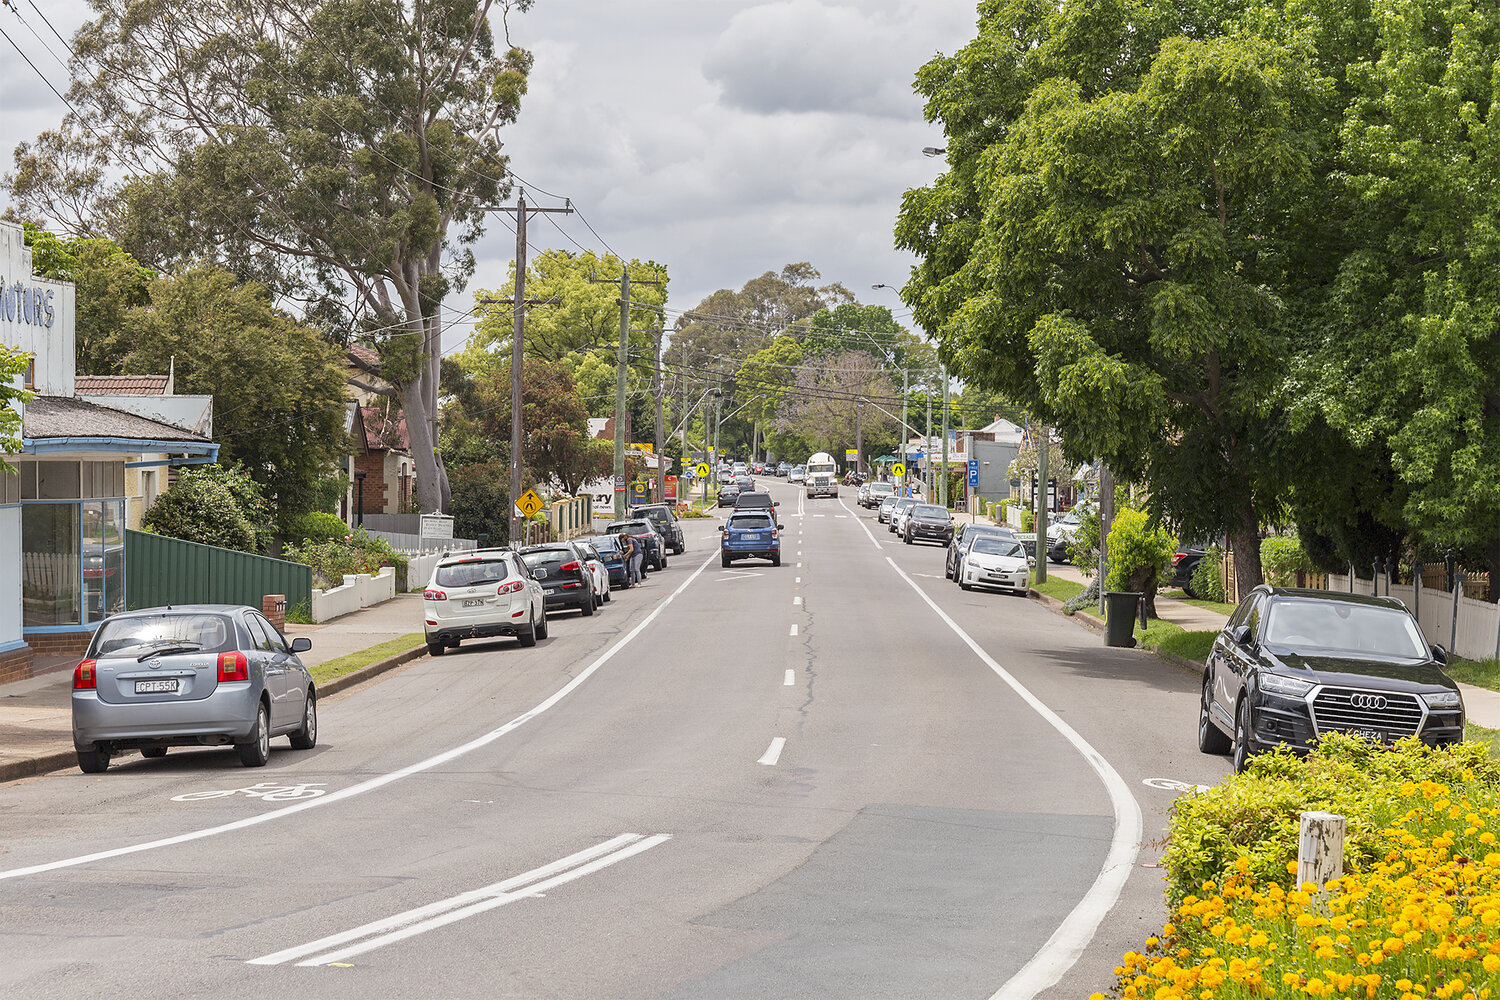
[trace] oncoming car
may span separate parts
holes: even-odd
[[[311,649],[310,639],[300,637],[289,642],[259,611],[243,606],[196,605],[141,610],[110,616],[97,629],[82,660],[74,670],[71,703],[73,737],[79,769],[87,773],[105,772],[113,755],[135,748],[146,757],[163,757],[172,746],[235,746],[242,764],[256,768],[268,762],[271,738],[288,734],[294,749],[312,749],[317,737],[316,688],[309,673],[296,654]]]
[[[1214,642],[1204,670],[1198,727],[1199,750],[1208,754],[1231,753],[1235,770],[1243,770],[1251,756],[1281,743],[1303,753],[1325,732],[1345,732],[1382,746],[1412,735],[1432,746],[1460,742],[1464,735],[1465,710],[1457,684],[1442,670],[1448,658],[1442,646],[1428,645],[1411,613],[1395,599],[1323,591],[1275,588],[1262,585],[1244,597]]]
[[[480,549],[440,560],[424,593],[424,629],[429,655],[440,656],[446,648],[457,648],[463,639],[514,636],[522,646],[534,646],[537,640],[548,636],[544,589],[518,555],[510,550]]]

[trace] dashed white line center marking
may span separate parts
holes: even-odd
[[[793,606],[799,606],[802,604],[802,600],[801,596],[794,596],[793,601]]]
[[[794,686],[796,681],[795,671],[792,669],[788,669],[785,671],[784,686]]]
[[[791,624],[790,626],[789,635],[794,637],[798,635],[798,624]]]
[[[756,762],[760,764],[771,766],[775,765],[778,761],[786,742],[785,738],[777,737],[772,740],[767,752]]]
[[[799,584],[801,583],[801,577],[799,576],[794,578],[794,583]]]

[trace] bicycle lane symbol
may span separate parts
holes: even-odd
[[[324,795],[328,789],[318,787],[325,783],[310,783],[280,784],[273,782],[262,782],[254,785],[235,789],[208,790],[188,793],[171,797],[173,802],[191,802],[225,798],[241,794],[251,798],[257,798],[267,802],[276,802],[315,798]]]
[[[1193,792],[1202,793],[1210,790],[1213,786],[1189,783],[1167,778],[1147,778],[1141,782],[1146,786],[1162,790],[1178,792]]]

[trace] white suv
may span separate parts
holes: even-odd
[[[430,655],[441,655],[447,647],[457,648],[463,639],[515,635],[522,646],[534,646],[538,638],[546,638],[548,631],[543,588],[519,556],[507,549],[482,549],[449,556],[439,561],[424,592],[424,632]]]

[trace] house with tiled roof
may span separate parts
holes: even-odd
[[[0,221],[0,342],[31,357],[24,385],[34,396],[18,406],[22,420],[20,451],[3,457],[17,472],[0,474],[0,681],[27,676],[35,653],[80,653],[103,617],[125,609],[125,530],[138,522],[171,467],[217,461],[218,445],[212,441],[212,399],[168,396],[172,376],[129,377],[124,381],[78,383],[75,366],[75,286],[35,276],[21,227]]]

